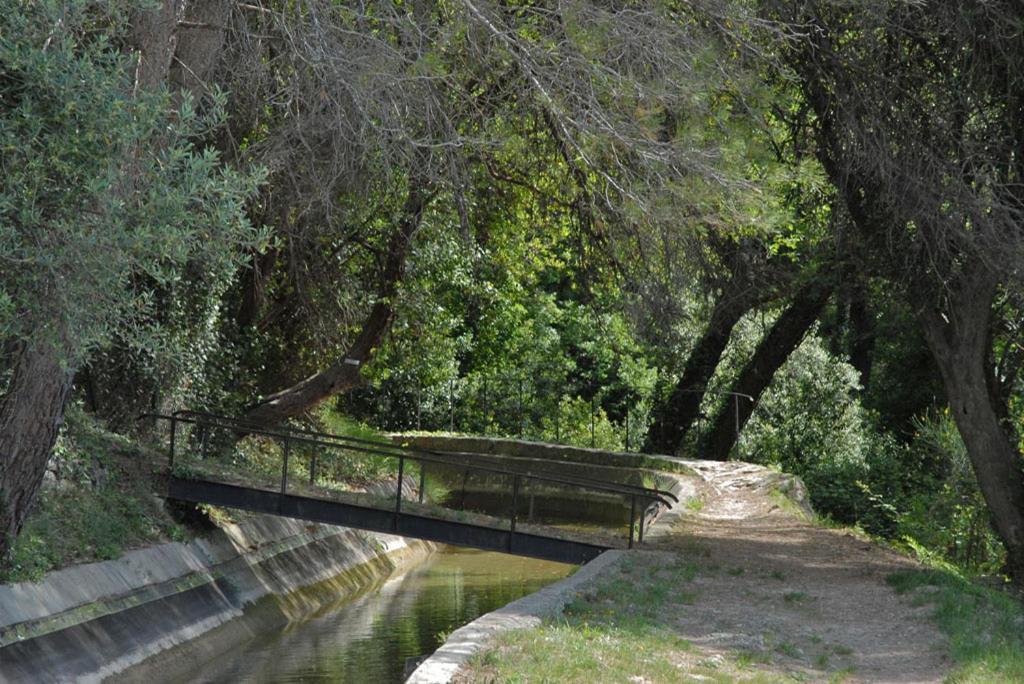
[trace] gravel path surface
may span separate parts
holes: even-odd
[[[763,651],[772,654],[773,665],[789,672],[799,672],[813,681],[826,680],[839,669],[847,672],[842,682],[940,682],[953,666],[944,654],[943,637],[928,617],[932,608],[915,606],[889,588],[885,577],[896,571],[920,567],[914,561],[845,530],[830,529],[811,523],[773,492],[783,475],[744,463],[688,462],[700,475],[699,491],[704,505],[680,516],[670,532],[653,541],[650,546],[688,556],[703,568],[689,588],[697,598],[673,619],[679,634],[707,653]]]

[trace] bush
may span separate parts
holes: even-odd
[[[874,534],[889,535],[895,533],[897,510],[887,496],[888,489],[878,476],[886,474],[886,468],[875,468],[875,464],[891,462],[893,444],[875,433],[869,417],[857,400],[857,373],[849,364],[829,353],[816,335],[809,335],[778,371],[741,436],[739,447],[742,458],[754,462],[775,465],[802,478],[807,484],[812,504],[816,511],[836,521],[860,525]]]
[[[969,460],[955,423],[947,410],[915,421],[916,431],[909,450],[925,475],[920,488],[909,495],[905,511],[899,518],[899,534],[913,539],[948,562],[972,573],[998,573],[1005,561],[1005,549],[993,530],[989,511],[981,494]]]
[[[914,421],[915,433],[909,444],[903,444],[878,428],[873,417],[858,402],[857,374],[849,365],[829,353],[818,338],[810,335],[777,373],[741,437],[739,446],[742,459],[777,466],[802,478],[807,485],[814,510],[838,522],[859,525],[867,532],[891,539],[910,539],[911,543],[970,573],[997,573],[1005,560],[1005,550],[992,529],[990,515],[981,495],[958,431],[948,411],[930,414]]]

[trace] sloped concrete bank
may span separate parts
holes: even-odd
[[[0,682],[95,682],[114,677],[119,681],[152,681],[152,674],[159,671],[160,679],[172,677],[175,663],[195,665],[260,632],[308,614],[405,564],[424,558],[434,545],[342,528],[262,515],[221,529],[187,543],[170,543],[132,551],[116,560],[71,567],[48,574],[43,581],[0,586]]]

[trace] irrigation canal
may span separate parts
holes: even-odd
[[[304,682],[371,682],[378,684],[402,681],[407,660],[432,653],[450,632],[480,616],[568,575],[575,566],[491,552],[445,547],[418,564],[382,578],[345,597],[305,621],[289,625],[280,631],[256,635],[249,643],[230,652],[219,654],[212,661],[195,664],[195,669],[175,681],[183,682]]]

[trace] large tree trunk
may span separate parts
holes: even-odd
[[[64,366],[59,351],[48,341],[31,340],[22,344],[14,359],[13,372],[7,391],[0,401],[0,570],[8,566],[10,550],[24,523],[44,477],[47,462],[63,421],[64,410],[72,384],[73,372]]]
[[[1009,433],[1003,426],[993,393],[988,358],[992,303],[996,289],[996,278],[978,267],[974,272],[960,277],[947,291],[944,306],[935,309],[935,303],[921,309],[919,316],[926,339],[941,373],[951,411],[968,453],[981,491],[991,512],[995,527],[1007,550],[1008,572],[1019,585],[1024,583],[1024,462]]]
[[[359,385],[362,380],[359,369],[368,362],[390,328],[394,315],[394,299],[405,272],[406,258],[411,240],[421,222],[423,213],[432,196],[422,188],[412,187],[407,197],[402,217],[388,243],[377,299],[366,318],[359,333],[343,357],[327,368],[292,386],[266,397],[245,414],[246,421],[261,425],[272,425],[290,417],[301,415],[322,401]]]
[[[752,415],[754,407],[776,372],[800,343],[827,303],[832,290],[832,284],[815,280],[801,288],[789,306],[776,321],[767,335],[758,346],[754,354],[744,367],[730,390],[743,396],[731,397],[717,416],[706,441],[708,458],[716,460],[727,460],[739,434]]]
[[[873,360],[876,332],[871,310],[869,306],[867,289],[864,283],[855,283],[848,293],[849,349],[850,363],[858,372],[862,390],[866,391],[869,387]]]
[[[681,377],[667,400],[658,410],[649,433],[649,448],[657,452],[676,453],[682,448],[683,442],[690,427],[698,417],[705,390],[720,361],[734,327],[750,307],[749,298],[741,296],[733,285],[737,279],[735,275],[715,305],[709,323],[702,336],[688,357]]]

